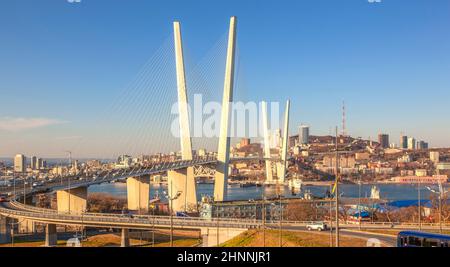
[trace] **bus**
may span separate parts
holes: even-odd
[[[413,231],[403,231],[398,234],[397,239],[397,247],[450,247],[450,236],[446,235],[430,233],[421,232]]]

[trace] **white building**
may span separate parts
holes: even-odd
[[[14,172],[24,173],[26,170],[26,158],[25,156],[21,154],[17,154],[14,159]]]
[[[440,159],[440,155],[439,152],[432,152],[434,151],[430,152],[430,160],[434,163],[439,163]]]

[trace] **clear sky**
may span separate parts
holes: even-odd
[[[214,1],[206,0],[151,0],[83,0],[79,3],[70,3],[66,0],[1,0],[0,5],[0,156],[11,156],[17,153],[36,154],[45,157],[61,157],[67,149],[77,150],[77,156],[112,156],[116,153],[144,152],[136,140],[146,140],[145,149],[161,146],[162,132],[155,134],[159,125],[167,126],[162,106],[170,107],[170,100],[159,100],[165,96],[173,100],[176,93],[172,64],[173,58],[171,49],[172,21],[181,20],[188,67],[195,66],[207,76],[220,97],[225,41],[230,16],[238,16],[239,77],[237,89],[242,89],[242,97],[248,100],[292,101],[291,134],[295,133],[300,123],[310,124],[312,134],[328,134],[333,126],[340,125],[342,100],[346,102],[348,132],[355,137],[374,138],[381,132],[391,134],[391,142],[398,143],[400,133],[429,141],[431,146],[450,146],[450,107],[450,0],[384,0],[380,3],[371,3],[367,0],[296,0],[289,1],[241,0]],[[130,90],[139,96],[123,95],[128,85],[137,79],[139,71],[150,71],[156,67],[161,68],[155,74],[163,85],[152,84],[140,98],[138,89]],[[156,118],[138,118],[139,111]],[[147,132],[134,139],[133,134]]]

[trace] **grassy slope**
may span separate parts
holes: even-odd
[[[330,237],[328,233],[305,232],[283,231],[282,238],[283,247],[330,247]],[[223,244],[220,246],[227,247],[262,247],[264,243],[263,240],[263,232],[260,230],[249,230]],[[344,247],[366,247],[366,240],[357,238],[341,237],[340,240],[340,245]],[[265,239],[265,243],[267,247],[279,247],[279,232],[275,230],[266,230]]]

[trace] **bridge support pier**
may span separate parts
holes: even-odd
[[[57,245],[57,229],[55,224],[47,224],[46,227],[45,232],[45,246],[48,247],[52,247]]]
[[[187,167],[189,168],[178,170],[168,171],[168,186],[169,196],[174,197],[179,191],[180,193],[178,198],[172,201],[172,207],[173,212],[181,211],[192,212],[197,212],[197,206],[196,185],[194,175],[194,171],[193,167]]]
[[[140,177],[131,177],[127,179],[127,195],[128,209],[135,211],[145,211],[145,212],[149,210],[150,188],[150,176],[142,176]]]
[[[122,228],[121,231],[121,247],[129,247],[130,245],[129,233],[129,229],[125,228]]]
[[[20,221],[19,224],[19,229],[18,229],[20,233],[35,233],[36,231],[35,222],[31,220],[23,219],[25,220]]]
[[[75,189],[57,191],[57,208],[58,212],[62,212],[76,214],[80,214],[86,211],[87,203],[87,187],[73,188]]]
[[[10,218],[6,217],[0,215],[0,244],[6,244],[11,242],[11,223]]]
[[[226,242],[246,231],[248,230],[246,229],[240,229],[218,228],[220,229],[214,228],[202,228],[201,230],[202,242],[202,246],[205,247],[214,247]]]

